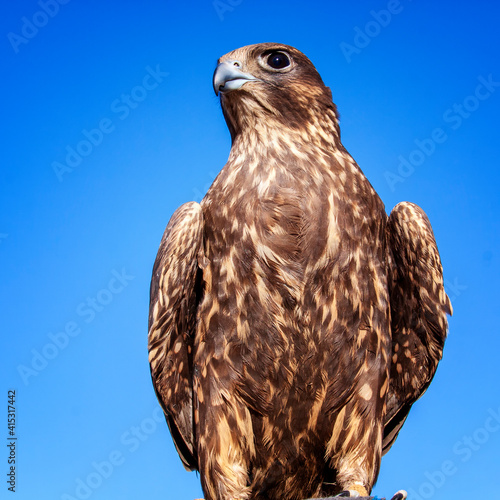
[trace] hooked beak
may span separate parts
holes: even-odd
[[[248,73],[245,73],[240,70],[241,64],[239,61],[226,61],[221,63],[216,67],[213,78],[213,85],[216,96],[221,92],[225,92],[238,89],[249,81],[258,81],[259,79]]]

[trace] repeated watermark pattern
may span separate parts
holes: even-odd
[[[213,0],[212,4],[218,16],[220,21],[224,21],[225,14],[228,12],[233,12],[237,6],[239,6],[244,0]]]
[[[150,438],[157,430],[159,425],[165,424],[165,418],[161,409],[158,405],[149,417],[144,418],[138,425],[131,426],[121,434],[119,438],[120,446],[107,453],[104,460],[92,462],[89,467],[90,472],[74,479],[74,489],[71,494],[65,493],[61,495],[61,500],[87,500],[107,480],[111,477],[115,470],[125,464],[127,457],[139,450],[142,444]]]
[[[62,329],[55,333],[48,333],[48,341],[39,349],[32,349],[30,352],[31,359],[29,363],[17,365],[17,370],[25,386],[29,385],[32,378],[38,376],[52,361],[58,357],[61,352],[67,348],[72,339],[80,335],[83,330],[83,325],[91,323],[107,306],[113,302],[115,296],[123,292],[123,291],[135,277],[131,275],[122,267],[121,271],[114,270],[110,271],[112,276],[106,287],[99,290],[94,296],[85,298],[87,299],[79,303],[75,309],[75,314],[80,319],[67,321]]]
[[[434,128],[426,138],[413,140],[416,148],[407,154],[398,156],[398,165],[395,171],[385,171],[384,176],[392,192],[394,192],[397,185],[404,182],[414,173],[417,167],[421,167],[429,157],[433,155],[437,149],[438,145],[445,143],[450,137],[450,131],[455,131],[459,129],[467,119],[471,117],[473,113],[479,109],[482,103],[491,97],[500,86],[500,82],[493,79],[493,75],[489,74],[487,77],[479,76],[477,78],[478,83],[473,93],[467,96],[459,103],[455,103],[444,111],[442,115],[442,119],[446,126],[438,127]]]
[[[208,175],[210,176],[211,180],[205,184],[201,190],[197,188],[193,188],[193,192],[194,196],[193,201],[200,203],[203,198],[204,198],[205,194],[208,190],[212,184],[217,174],[216,172],[210,171]]]
[[[8,32],[7,37],[15,53],[19,53],[21,46],[29,43],[29,41],[36,37],[40,30],[46,26],[52,18],[54,18],[59,12],[61,6],[67,4],[71,0],[40,0],[38,3],[39,9],[29,17],[23,16],[21,19],[21,26],[18,33],[14,32]]]
[[[111,134],[116,128],[116,120],[113,118],[103,117],[98,123],[96,127],[89,130],[83,129],[81,133],[83,137],[74,145],[66,145],[66,155],[64,161],[53,161],[51,165],[56,176],[60,183],[63,181],[66,174],[70,173],[83,162],[83,159],[91,155],[94,150],[103,143],[105,136]],[[121,121],[125,120],[130,114],[132,110],[136,109],[147,97],[149,92],[157,88],[170,73],[161,70],[158,63],[155,68],[147,65],[146,72],[140,84],[133,87],[129,93],[122,93],[119,98],[114,99],[110,105],[110,109],[114,117],[116,117]]]
[[[468,289],[468,286],[462,285],[458,282],[458,278],[455,277],[453,281],[450,281],[444,278],[444,286],[447,294],[452,304],[454,300],[458,298],[464,291]]]
[[[344,41],[339,44],[340,48],[347,62],[351,63],[353,55],[359,55],[372,41],[375,38],[391,23],[394,17],[402,12],[405,9],[400,0],[389,0],[385,8],[379,11],[371,10],[370,13],[371,19],[361,28],[358,26],[354,27],[354,36],[351,44]],[[413,0],[407,0],[410,2]]]
[[[491,408],[487,410],[488,415],[481,426],[477,428],[470,434],[465,435],[460,439],[455,442],[452,448],[453,458],[449,458],[443,461],[440,467],[435,470],[424,472],[425,479],[416,490],[409,487],[408,491],[410,500],[427,500],[434,496],[437,491],[442,488],[449,478],[457,474],[461,465],[467,462],[489,441],[492,436],[500,431],[500,407],[496,410]]]

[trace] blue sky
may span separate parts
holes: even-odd
[[[0,369],[5,409],[8,389],[17,391],[16,498],[122,500],[143,498],[191,500],[202,495],[197,475],[184,472],[158,408],[150,380],[146,343],[150,273],[162,232],[173,211],[183,202],[200,199],[227,159],[231,141],[210,82],[217,57],[249,43],[275,41],[294,45],[309,56],[331,89],[340,112],[343,142],[381,196],[388,210],[404,199],[421,205],[431,220],[442,257],[447,289],[455,309],[442,363],[428,392],[414,407],[394,447],[385,458],[374,493],[383,497],[405,487],[415,499],[451,499],[489,494],[498,471],[500,436],[498,281],[499,275],[498,117],[500,113],[499,8],[494,2],[373,1],[345,2],[230,0],[194,2],[23,1],[5,3],[0,21],[3,101],[0,217],[1,329],[4,342]],[[0,469],[5,480],[9,449],[4,446]],[[1,481],[1,497],[9,498],[5,481]],[[6,436],[6,415],[0,418]]]

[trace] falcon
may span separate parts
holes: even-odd
[[[291,46],[265,42],[240,48],[220,58],[212,80],[233,142],[227,162],[200,203],[188,202],[176,210],[165,230],[154,266],[151,284],[148,347],[153,384],[181,460],[188,470],[198,470],[206,500],[295,499],[333,495],[368,496],[377,478],[382,455],[392,446],[413,404],[429,386],[442,355],[451,305],[444,290],[441,261],[431,226],[423,210],[410,202],[399,203],[387,217],[382,201],[341,142],[337,110],[330,91],[308,58]]]

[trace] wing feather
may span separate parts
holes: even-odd
[[[157,396],[164,411],[176,448],[185,467],[189,470],[198,469],[193,423],[192,392],[192,346],[196,321],[196,311],[202,291],[201,276],[204,259],[203,246],[203,215],[201,207],[198,203],[191,202],[183,205],[176,210],[169,222],[163,236],[153,269],[150,294],[149,329],[148,341],[149,359],[153,383]]]
[[[397,205],[390,214],[387,227],[387,239],[389,246],[389,287],[391,307],[392,347],[392,358],[383,445],[383,453],[387,452],[394,442],[413,404],[425,391],[431,382],[441,358],[448,327],[447,314],[452,314],[451,304],[444,290],[441,261],[430,223],[426,215],[420,207],[411,203],[404,202]]]

